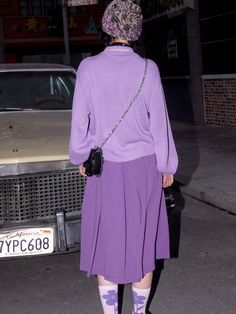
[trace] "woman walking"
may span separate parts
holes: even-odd
[[[140,7],[131,1],[113,0],[105,11],[102,22],[103,31],[110,36],[110,44],[101,54],[83,60],[78,69],[73,105],[70,147],[70,159],[73,164],[78,165],[82,175],[86,177],[86,170],[83,163],[88,159],[91,148],[98,147],[107,139],[103,147],[104,164],[101,175],[87,178],[82,210],[80,269],[87,272],[88,276],[97,275],[102,308],[105,314],[118,313],[118,284],[132,283],[134,307],[132,313],[139,314],[145,312],[152,281],[152,274],[155,267],[155,260],[169,258],[169,234],[163,187],[169,187],[173,182],[173,176],[176,171],[178,160],[171,130],[158,68],[153,61],[143,59],[132,50],[132,43],[138,39],[142,30],[142,16]]]

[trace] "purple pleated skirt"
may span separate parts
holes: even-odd
[[[169,233],[167,215],[164,195],[162,187],[162,175],[157,171],[155,154],[126,162],[117,162],[105,161],[101,177],[92,176],[87,179],[82,209],[80,269],[87,272],[87,276],[94,275],[102,275],[108,280],[115,283],[130,283],[139,281],[143,278],[145,274],[155,269],[155,260],[169,258]]]

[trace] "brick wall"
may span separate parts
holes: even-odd
[[[205,111],[205,123],[209,125],[223,126],[236,127],[236,74],[230,74],[226,75],[203,75],[203,81],[204,103]]]

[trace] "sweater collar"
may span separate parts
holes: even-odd
[[[121,52],[128,53],[132,53],[134,52],[132,48],[131,47],[119,46],[109,46],[107,47],[106,47],[104,51],[107,52]]]

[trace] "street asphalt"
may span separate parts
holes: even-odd
[[[182,184],[181,191],[200,200],[208,203],[232,213],[236,214],[236,128],[232,128],[208,126],[195,126],[188,123],[173,121],[172,128],[179,156],[179,167],[175,177],[178,182]]]
[[[236,250],[236,217],[197,200],[180,193],[176,195],[177,207],[174,214],[170,218],[171,230],[171,251],[172,259],[158,263],[152,293],[153,297],[151,301],[149,314],[234,314],[236,307]],[[0,260],[0,314],[102,314],[95,277],[88,279],[85,274],[79,271],[79,252],[70,254],[22,259]],[[124,288],[122,314],[131,314],[132,302],[130,284]]]

